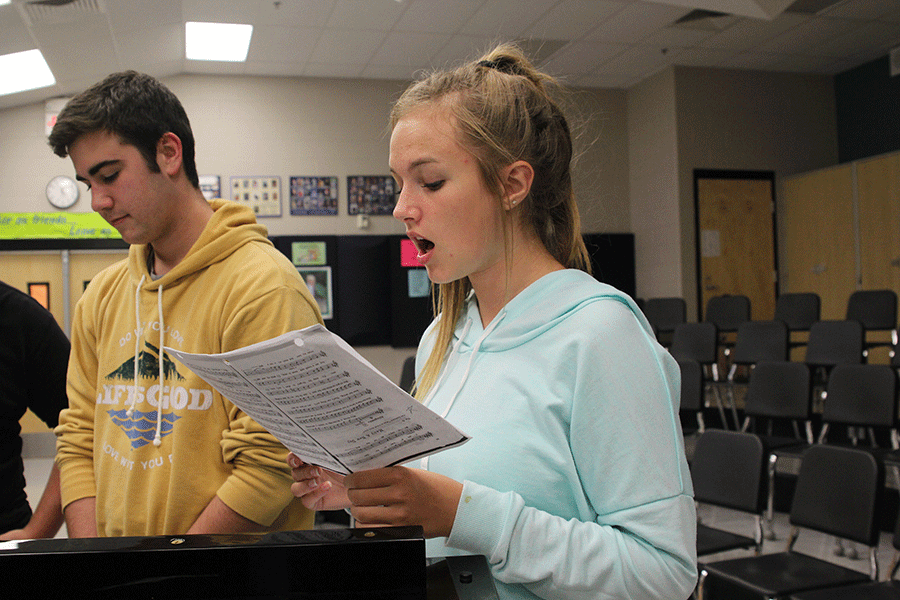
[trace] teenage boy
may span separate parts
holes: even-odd
[[[72,350],[68,375],[69,408],[59,416],[57,460],[61,475],[62,499],[68,532],[71,537],[219,533],[312,528],[314,515],[291,496],[285,448],[255,422],[197,376],[162,351],[164,346],[200,353],[221,353],[323,321],[316,304],[296,270],[273,246],[249,209],[223,200],[206,201],[199,188],[191,126],[181,103],[169,89],[150,76],[130,71],[112,75],[71,100],[61,112],[48,141],[56,155],[71,158],[77,178],[90,188],[92,208],[114,227],[130,246],[128,258],[96,275],[75,308],[72,329]]]

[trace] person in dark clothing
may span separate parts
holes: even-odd
[[[66,390],[66,376],[70,347],[69,341],[50,312],[28,295],[0,281],[0,483],[0,540],[29,539],[55,537],[63,522],[60,500],[59,475],[55,462],[38,506],[33,512],[26,495],[20,420],[28,408],[52,429],[57,425],[60,411],[68,406]]]

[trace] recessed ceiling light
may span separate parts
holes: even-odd
[[[4,55],[0,55],[0,72],[3,76],[0,80],[0,96],[54,85],[56,81],[41,52],[36,49]]]
[[[11,0],[0,0],[0,5],[4,5],[12,3],[11,2]]]
[[[253,25],[240,24],[197,22],[186,22],[186,58],[192,60],[241,62],[246,60],[253,29]]]

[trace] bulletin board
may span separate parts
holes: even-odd
[[[230,182],[230,199],[251,209],[257,217],[277,217],[282,215],[281,202],[282,197],[281,190],[281,178],[277,176],[232,176]]]

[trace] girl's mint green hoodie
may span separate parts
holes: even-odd
[[[687,599],[696,582],[695,509],[678,414],[680,379],[677,363],[656,341],[649,324],[630,297],[578,270],[563,270],[545,276],[514,297],[488,326],[483,329],[475,296],[470,297],[459,323],[440,378],[426,404],[473,438],[465,445],[435,455],[414,464],[465,483],[450,537],[429,540],[428,555],[483,554],[488,558],[501,598]],[[433,345],[434,322],[424,335],[416,358],[420,368]]]

